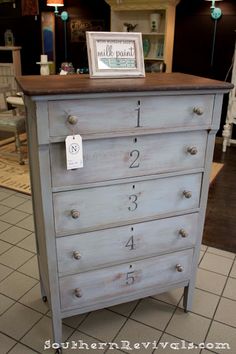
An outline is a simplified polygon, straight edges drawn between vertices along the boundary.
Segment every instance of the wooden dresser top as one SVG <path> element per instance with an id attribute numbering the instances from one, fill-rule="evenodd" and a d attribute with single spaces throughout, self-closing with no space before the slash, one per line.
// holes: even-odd
<path id="1" fill-rule="evenodd" d="M 227 92 L 234 87 L 231 83 L 209 79 L 181 73 L 153 73 L 151 74 L 147 74 L 145 78 L 122 78 L 92 79 L 87 75 L 72 75 L 64 76 L 56 75 L 42 76 L 38 75 L 32 76 L 20 76 L 16 78 L 18 84 L 25 95 L 33 96 L 37 96 L 57 94 L 105 93 L 126 92 L 159 91 L 170 91 L 193 90 L 219 90 L 222 92 Z"/>

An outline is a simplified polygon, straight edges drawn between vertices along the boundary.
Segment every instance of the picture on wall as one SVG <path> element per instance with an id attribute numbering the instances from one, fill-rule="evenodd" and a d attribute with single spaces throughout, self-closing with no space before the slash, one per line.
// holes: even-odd
<path id="1" fill-rule="evenodd" d="M 55 17 L 54 13 L 50 12 L 42 12 L 41 16 L 41 20 L 42 40 L 42 53 L 48 56 L 48 61 L 54 62 L 52 63 L 54 64 L 50 64 L 50 72 L 51 74 L 55 74 L 55 59 L 56 61 L 55 54 Z"/>
<path id="2" fill-rule="evenodd" d="M 70 41 L 75 43 L 80 42 L 85 42 L 86 40 L 86 31 L 103 31 L 104 29 L 104 21 L 102 20 L 84 20 L 74 18 L 70 20 Z"/>

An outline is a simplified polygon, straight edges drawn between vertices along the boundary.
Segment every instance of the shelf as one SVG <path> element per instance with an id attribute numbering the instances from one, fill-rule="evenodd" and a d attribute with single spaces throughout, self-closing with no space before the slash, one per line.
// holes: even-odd
<path id="1" fill-rule="evenodd" d="M 165 59 L 162 57 L 144 57 L 144 60 L 147 61 L 162 61 Z"/>
<path id="2" fill-rule="evenodd" d="M 165 33 L 155 32 L 145 32 L 141 34 L 144 36 L 165 36 Z"/>

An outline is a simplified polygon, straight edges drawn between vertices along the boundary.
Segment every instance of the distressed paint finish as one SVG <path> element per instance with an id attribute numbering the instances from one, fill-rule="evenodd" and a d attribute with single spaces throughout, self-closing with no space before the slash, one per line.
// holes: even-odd
<path id="1" fill-rule="evenodd" d="M 181 74 L 154 74 L 141 79 L 92 80 L 87 77 L 34 76 L 17 78 L 24 95 L 28 114 L 27 120 L 33 204 L 42 296 L 46 296 L 52 313 L 53 340 L 60 344 L 63 318 L 155 294 L 179 287 L 184 287 L 184 310 L 191 309 L 204 222 L 215 135 L 219 126 L 223 94 L 233 86 L 218 81 Z M 64 141 L 67 134 L 81 133 L 84 140 L 84 169 L 69 172 L 65 170 Z M 72 124 L 67 121 L 68 115 L 78 115 L 78 123 Z"/>

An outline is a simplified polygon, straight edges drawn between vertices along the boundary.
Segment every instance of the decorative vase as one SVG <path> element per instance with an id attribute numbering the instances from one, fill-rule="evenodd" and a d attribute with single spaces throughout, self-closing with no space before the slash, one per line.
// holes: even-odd
<path id="1" fill-rule="evenodd" d="M 160 28 L 160 24 L 161 16 L 159 13 L 152 13 L 150 16 L 150 22 L 151 32 L 158 32 Z"/>
<path id="2" fill-rule="evenodd" d="M 143 49 L 144 57 L 147 57 L 150 50 L 150 40 L 146 38 L 144 38 L 143 41 Z"/>

